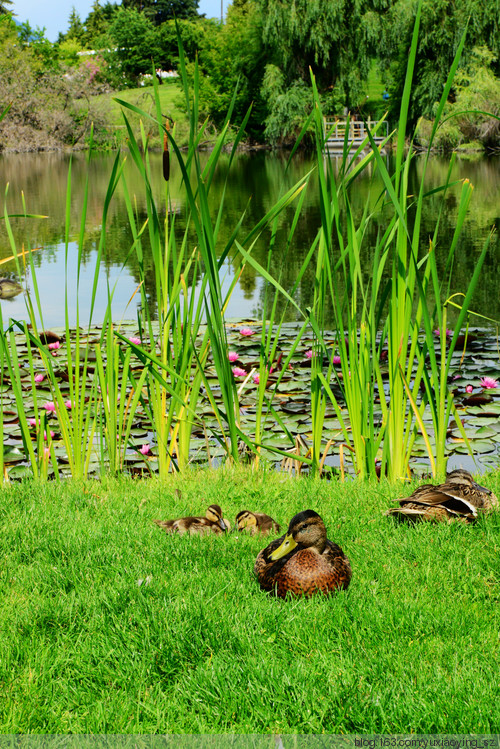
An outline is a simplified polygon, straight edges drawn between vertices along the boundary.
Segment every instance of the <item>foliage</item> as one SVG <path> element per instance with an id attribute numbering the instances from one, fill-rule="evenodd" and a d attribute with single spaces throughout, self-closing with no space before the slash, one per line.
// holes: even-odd
<path id="1" fill-rule="evenodd" d="M 135 9 L 127 9 L 120 7 L 106 33 L 107 45 L 103 55 L 109 65 L 109 73 L 114 76 L 115 85 L 120 86 L 135 85 L 138 77 L 141 73 L 150 72 L 153 60 L 159 59 L 158 39 L 153 24 L 141 13 Z"/>
<path id="2" fill-rule="evenodd" d="M 477 47 L 470 52 L 468 64 L 459 70 L 455 77 L 453 92 L 453 101 L 449 101 L 444 111 L 445 115 L 437 130 L 433 148 L 440 151 L 451 151 L 467 144 L 474 144 L 475 148 L 497 148 L 500 141 L 500 81 L 493 73 L 491 66 L 495 59 L 491 52 L 485 47 Z M 417 138 L 419 143 L 427 147 L 433 124 L 432 120 L 424 118 L 418 127 Z"/>
<path id="3" fill-rule="evenodd" d="M 462 134 L 464 141 L 478 141 L 486 147 L 497 147 L 500 141 L 500 79 L 494 76 L 490 66 L 495 62 L 495 58 L 486 47 L 473 48 L 468 66 L 457 74 L 455 82 L 455 101 L 449 106 L 448 111 Z"/>
<path id="4" fill-rule="evenodd" d="M 74 7 L 70 13 L 68 29 L 65 34 L 61 33 L 57 42 L 61 43 L 65 41 L 72 40 L 78 43 L 82 49 L 93 49 L 100 47 L 100 41 L 108 29 L 120 5 L 107 1 L 102 6 L 99 0 L 94 0 L 92 8 L 84 22 Z"/>
<path id="5" fill-rule="evenodd" d="M 200 41 L 197 51 L 199 67 L 204 74 L 200 81 L 200 105 L 204 111 L 218 127 L 223 124 L 226 112 L 234 98 L 234 119 L 241 122 L 251 108 L 246 131 L 249 135 L 260 139 L 262 135 L 262 124 L 266 115 L 266 104 L 262 96 L 261 86 L 265 63 L 265 58 L 261 36 L 261 16 L 256 0 L 238 0 L 230 5 L 227 12 L 226 21 L 223 26 L 213 20 L 203 22 L 204 36 Z M 194 49 L 185 48 L 187 56 L 190 60 L 194 60 Z M 195 25 L 200 26 L 199 20 Z"/>
<path id="6" fill-rule="evenodd" d="M 281 69 L 269 63 L 265 69 L 262 85 L 261 94 L 271 112 L 266 116 L 264 135 L 269 142 L 282 144 L 290 141 L 294 143 L 312 107 L 312 100 L 311 91 L 302 80 L 297 79 L 287 88 Z"/>
<path id="7" fill-rule="evenodd" d="M 424 0 L 422 5 L 421 30 L 417 55 L 415 84 L 412 93 L 408 123 L 410 128 L 414 126 L 420 116 L 431 117 L 435 103 L 441 98 L 442 82 L 447 76 L 464 30 L 467 28 L 467 44 L 463 54 L 461 66 L 465 69 L 474 55 L 473 50 L 476 45 L 486 45 L 497 60 L 500 50 L 500 36 L 498 32 L 498 10 L 494 3 L 485 3 L 480 0 L 458 0 L 454 4 L 444 0 Z M 391 97 L 389 101 L 393 117 L 397 117 L 397 110 L 404 86 L 404 68 L 415 18 L 416 3 L 405 0 L 395 0 L 384 13 L 377 53 L 380 59 L 382 68 L 388 78 Z M 494 73 L 499 75 L 498 61 Z"/>
<path id="8" fill-rule="evenodd" d="M 310 86 L 310 69 L 314 75 L 321 93 L 339 84 L 343 91 L 345 106 L 350 109 L 356 106 L 368 74 L 370 66 L 370 53 L 378 34 L 379 20 L 374 11 L 378 4 L 372 0 L 361 0 L 346 4 L 321 0 L 292 0 L 286 3 L 275 0 L 258 0 L 262 13 L 263 41 L 270 60 L 282 70 L 286 89 L 300 79 L 305 85 Z"/>
<path id="9" fill-rule="evenodd" d="M 180 19 L 179 21 L 169 20 L 164 23 L 156 30 L 158 55 L 155 59 L 155 64 L 165 70 L 177 69 L 179 62 L 179 37 L 181 40 L 185 56 L 193 62 L 198 56 L 202 61 L 205 57 L 205 53 L 213 47 L 217 42 L 220 26 L 216 21 L 204 19 L 193 20 L 187 19 Z M 212 76 L 214 71 L 211 66 L 207 66 L 207 75 Z"/>
<path id="10" fill-rule="evenodd" d="M 198 10 L 199 0 L 122 0 L 122 7 L 126 9 L 133 9 L 143 13 L 151 21 L 157 26 L 170 19 L 179 18 L 187 18 L 196 17 Z"/>
<path id="11" fill-rule="evenodd" d="M 91 107 L 89 103 L 91 94 L 98 89 L 100 67 L 98 59 L 92 63 L 93 69 L 88 69 L 86 62 L 81 63 L 81 71 L 74 68 L 77 58 L 75 47 L 69 49 L 66 45 L 60 57 L 57 45 L 52 45 L 39 30 L 34 35 L 29 25 L 16 26 L 2 23 L 0 27 L 0 107 L 11 104 L 9 116 L 0 124 L 3 148 L 37 150 L 41 148 L 83 145 L 92 118 Z M 96 127 L 101 123 L 100 117 L 95 117 Z"/>

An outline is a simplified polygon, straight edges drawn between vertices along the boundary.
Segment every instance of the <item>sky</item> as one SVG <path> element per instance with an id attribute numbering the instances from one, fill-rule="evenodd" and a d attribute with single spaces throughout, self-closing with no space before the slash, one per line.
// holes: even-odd
<path id="1" fill-rule="evenodd" d="M 28 21 L 33 28 L 39 27 L 46 29 L 46 37 L 53 43 L 57 40 L 59 32 L 66 32 L 69 24 L 69 16 L 74 6 L 83 22 L 91 11 L 94 0 L 14 0 L 8 9 L 13 11 L 17 21 L 22 22 Z M 221 7 L 221 0 L 200 0 L 198 8 L 199 13 L 203 13 L 208 17 L 220 17 Z M 222 0 L 224 7 L 224 13 L 230 0 Z"/>

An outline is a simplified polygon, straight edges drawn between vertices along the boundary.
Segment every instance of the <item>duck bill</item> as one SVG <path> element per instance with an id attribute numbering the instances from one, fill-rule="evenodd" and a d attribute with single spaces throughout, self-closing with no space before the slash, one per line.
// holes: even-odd
<path id="1" fill-rule="evenodd" d="M 228 531 L 228 527 L 227 525 L 221 517 L 218 521 L 218 525 L 220 526 L 223 531 Z"/>
<path id="2" fill-rule="evenodd" d="M 287 554 L 295 548 L 296 548 L 297 544 L 291 535 L 287 535 L 281 545 L 270 555 L 269 560 L 274 561 L 281 558 Z"/>
<path id="3" fill-rule="evenodd" d="M 489 489 L 481 485 L 480 485 L 474 481 L 473 484 L 474 489 L 486 493 L 487 495 L 491 495 L 493 493 Z"/>

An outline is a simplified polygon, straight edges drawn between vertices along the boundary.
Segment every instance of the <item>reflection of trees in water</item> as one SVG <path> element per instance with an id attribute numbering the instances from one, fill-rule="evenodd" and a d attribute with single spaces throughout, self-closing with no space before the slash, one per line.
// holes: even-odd
<path id="1" fill-rule="evenodd" d="M 64 241 L 66 195 L 69 159 L 65 154 L 4 154 L 0 158 L 3 191 L 6 181 L 10 183 L 7 206 L 10 213 L 22 213 L 21 190 L 25 196 L 27 212 L 46 215 L 46 219 L 12 219 L 17 247 L 46 245 L 46 251 L 34 255 L 35 265 L 59 261 L 53 248 Z M 280 197 L 315 165 L 307 155 L 297 153 L 286 171 L 288 154 L 260 153 L 239 155 L 228 174 L 228 157 L 222 155 L 211 186 L 210 198 L 214 219 L 225 187 L 224 207 L 217 239 L 217 251 L 220 255 L 244 212 L 244 218 L 237 239 L 242 242 L 246 234 L 270 209 Z M 457 249 L 451 293 L 465 290 L 474 269 L 479 250 L 491 227 L 500 223 L 499 211 L 500 199 L 499 157 L 472 162 L 456 160 L 451 181 L 467 178 L 475 185 L 471 206 Z M 276 237 L 270 256 L 271 230 L 266 227 L 253 250 L 253 255 L 288 291 L 293 288 L 304 258 L 320 226 L 317 176 L 312 173 L 300 217 L 290 248 L 285 252 L 289 229 L 294 217 L 295 205 L 288 206 L 279 216 L 276 225 Z M 84 263 L 91 263 L 99 243 L 103 206 L 114 156 L 100 155 L 91 158 L 89 168 L 85 155 L 75 154 L 72 160 L 72 191 L 70 225 L 70 239 L 77 242 L 83 206 L 83 187 L 89 170 L 89 187 L 86 228 L 82 257 Z M 127 218 L 122 186 L 118 185 L 110 206 L 106 229 L 106 251 L 102 260 L 104 273 L 123 264 L 136 282 L 140 283 L 140 271 L 136 253 L 130 251 L 133 240 Z M 498 236 L 494 236 L 471 307 L 500 319 L 500 303 L 497 292 L 497 268 L 500 246 Z M 441 214 L 437 249 L 438 267 L 443 275 L 449 244 L 455 228 L 461 185 L 455 185 L 448 191 Z M 384 187 L 376 174 L 372 180 L 368 175 L 356 180 L 349 193 L 355 220 L 359 221 L 366 202 L 372 207 Z M 363 239 L 363 276 L 366 284 L 370 280 L 377 233 L 385 228 L 386 218 L 377 213 Z M 421 253 L 427 252 L 441 206 L 441 193 L 427 197 L 422 221 Z M 146 219 L 144 188 L 134 166 L 129 159 L 124 170 L 129 190 L 137 207 L 138 226 Z M 174 204 L 179 210 L 175 218 L 175 231 L 179 242 L 184 232 L 186 219 L 179 170 L 173 162 L 170 192 Z M 246 300 L 258 296 L 254 303 L 262 309 L 265 285 L 257 283 L 257 272 L 247 263 L 238 282 Z M 147 229 L 143 234 L 146 295 L 153 310 L 156 304 L 154 273 Z M 435 157 L 430 160 L 425 185 L 430 191 L 445 182 L 448 160 Z M 164 211 L 165 184 L 161 172 L 161 154 L 151 154 L 153 186 L 159 209 Z M 310 264 L 297 290 L 296 300 L 302 308 L 311 305 L 314 286 L 314 263 Z M 417 193 L 423 160 L 416 157 L 410 179 L 410 193 Z M 0 258 L 12 254 L 2 221 L 0 227 Z M 193 231 L 188 234 L 188 247 L 196 248 L 198 240 Z M 233 254 L 227 261 L 238 273 L 240 261 Z M 279 311 L 284 310 L 285 300 L 279 299 Z M 289 318 L 295 318 L 295 312 L 290 309 Z"/>

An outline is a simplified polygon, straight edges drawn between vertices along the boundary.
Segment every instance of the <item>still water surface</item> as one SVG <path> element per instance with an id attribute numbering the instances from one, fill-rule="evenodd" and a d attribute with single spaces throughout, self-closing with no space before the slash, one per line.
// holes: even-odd
<path id="1" fill-rule="evenodd" d="M 85 155 L 73 155 L 71 170 L 71 203 L 66 286 L 65 275 L 65 232 L 67 187 L 70 159 L 67 155 L 51 153 L 0 155 L 0 188 L 5 196 L 5 209 L 10 216 L 23 213 L 23 198 L 28 212 L 44 218 L 10 218 L 17 248 L 42 248 L 35 253 L 36 278 L 43 310 L 43 327 L 64 325 L 66 287 L 70 324 L 76 321 L 76 286 L 78 247 L 85 181 L 89 177 L 89 193 L 79 285 L 80 324 L 87 324 L 102 220 L 102 209 L 114 159 L 114 155 L 94 155 L 88 164 Z M 314 166 L 308 156 L 298 154 L 287 172 L 285 155 L 269 153 L 245 154 L 238 156 L 230 171 L 219 241 L 221 250 L 244 212 L 242 236 L 259 221 L 285 191 Z M 472 161 L 457 159 L 453 169 L 452 180 L 470 179 L 475 188 L 467 220 L 457 250 L 451 292 L 465 291 L 481 247 L 492 228 L 500 225 L 500 157 L 484 158 Z M 138 262 L 129 253 L 132 242 L 122 188 L 120 183 L 113 198 L 106 228 L 106 248 L 101 268 L 93 322 L 102 322 L 107 301 L 106 284 L 116 288 L 113 305 L 114 320 L 136 318 L 136 298 L 129 302 L 139 282 Z M 287 289 L 291 288 L 320 224 L 317 183 L 313 175 L 308 187 L 299 222 L 289 250 L 285 253 L 287 235 L 293 219 L 295 206 L 288 207 L 280 216 L 277 238 L 270 260 L 271 271 Z M 459 185 L 451 188 L 443 203 L 438 192 L 428 198 L 423 222 L 422 245 L 424 249 L 432 235 L 440 211 L 440 228 L 437 254 L 443 266 L 455 227 L 460 189 Z M 496 320 L 500 319 L 500 301 L 498 275 L 500 244 L 496 234 L 492 239 L 472 308 Z M 228 318 L 255 318 L 261 315 L 265 286 L 252 267 L 245 266 L 227 310 Z M 366 201 L 373 205 L 383 186 L 367 172 L 357 180 L 351 193 L 354 214 L 360 216 Z M 129 158 L 123 170 L 129 191 L 136 198 L 139 223 L 146 218 L 144 190 L 136 169 Z M 445 183 L 449 160 L 436 157 L 429 164 L 425 185 L 430 191 Z M 170 201 L 181 226 L 185 208 L 178 170 L 173 164 L 170 184 Z M 26 319 L 24 293 L 11 300 L 1 300 L 3 318 Z M 161 174 L 161 154 L 151 157 L 155 177 L 153 186 L 158 206 L 165 206 L 165 186 Z M 365 238 L 365 274 L 368 279 L 371 269 L 371 254 L 377 231 L 384 228 L 384 216 L 378 215 L 374 220 L 372 233 Z M 303 309 L 311 302 L 313 286 L 313 270 L 311 266 L 297 292 L 297 300 Z M 222 158 L 211 194 L 214 215 L 219 203 L 228 163 Z M 260 239 L 254 254 L 265 267 L 268 262 L 270 235 L 268 231 Z M 4 221 L 0 221 L 0 260 L 12 254 Z M 424 159 L 416 158 L 411 176 L 411 192 L 417 192 Z M 233 260 L 229 257 L 224 266 L 224 285 L 226 289 L 235 275 Z M 11 262 L 0 267 L 0 276 L 15 276 L 15 265 Z M 34 281 L 29 271 L 19 279 L 31 293 L 34 289 Z M 153 276 L 149 274 L 148 295 L 154 305 Z M 485 324 L 478 318 L 474 324 Z"/>

